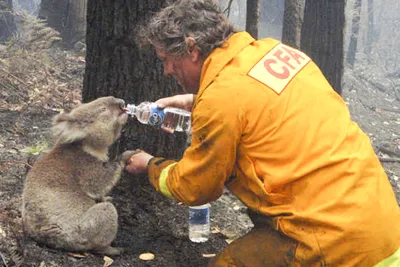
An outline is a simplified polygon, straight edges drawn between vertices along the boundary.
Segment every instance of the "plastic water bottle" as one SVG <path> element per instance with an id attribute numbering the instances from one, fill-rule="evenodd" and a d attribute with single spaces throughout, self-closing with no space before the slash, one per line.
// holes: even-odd
<path id="1" fill-rule="evenodd" d="M 200 243 L 205 242 L 209 239 L 210 231 L 210 204 L 209 203 L 199 206 L 189 206 L 189 239 L 193 242 Z"/>
<path id="2" fill-rule="evenodd" d="M 157 104 L 148 101 L 138 104 L 140 105 L 128 104 L 126 108 L 128 114 L 137 118 L 139 122 L 153 126 L 158 127 L 163 127 L 167 129 L 172 131 L 185 132 L 189 133 L 191 129 L 191 113 L 185 110 L 177 108 L 169 107 L 162 109 L 157 107 Z"/>

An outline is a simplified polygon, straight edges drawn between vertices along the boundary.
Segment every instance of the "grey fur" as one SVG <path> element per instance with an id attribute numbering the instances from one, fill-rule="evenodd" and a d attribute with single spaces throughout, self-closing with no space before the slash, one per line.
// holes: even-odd
<path id="1" fill-rule="evenodd" d="M 117 211 L 113 204 L 106 201 L 108 192 L 113 188 L 118 181 L 125 165 L 126 160 L 136 152 L 128 150 L 122 154 L 117 161 L 108 161 L 108 149 L 119 137 L 123 126 L 127 120 L 127 115 L 123 110 L 125 101 L 110 96 L 101 98 L 74 108 L 71 112 L 58 115 L 54 117 L 52 131 L 57 140 L 54 147 L 35 164 L 28 174 L 24 185 L 22 213 L 25 232 L 38 242 L 56 248 L 79 252 L 90 251 L 111 255 L 119 254 L 121 250 L 110 246 L 116 235 L 118 227 L 118 218 Z"/>

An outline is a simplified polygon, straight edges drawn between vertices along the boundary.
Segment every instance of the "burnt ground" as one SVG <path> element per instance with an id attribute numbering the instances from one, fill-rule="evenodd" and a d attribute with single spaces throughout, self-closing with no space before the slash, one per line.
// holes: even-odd
<path id="1" fill-rule="evenodd" d="M 113 245 L 127 247 L 130 251 L 118 257 L 106 258 L 102 256 L 89 254 L 73 254 L 44 247 L 23 236 L 21 221 L 21 195 L 23 183 L 27 173 L 37 157 L 34 153 L 42 150 L 44 145 L 49 142 L 49 129 L 52 117 L 57 112 L 49 108 L 12 108 L 4 104 L 0 109 L 0 262 L 0 266 L 83 266 L 87 267 L 110 266 L 206 266 L 208 260 L 207 255 L 217 253 L 232 240 L 246 233 L 252 226 L 246 214 L 246 209 L 237 199 L 227 192 L 218 200 L 212 203 L 211 216 L 211 225 L 212 233 L 208 242 L 200 244 L 189 242 L 187 231 L 187 208 L 154 192 L 144 176 L 135 178 L 124 176 L 111 194 L 120 216 L 120 229 Z M 394 79 L 386 85 L 386 77 L 358 76 L 346 71 L 344 87 L 344 98 L 349 106 L 353 118 L 370 137 L 395 190 L 398 201 L 400 200 L 400 186 L 399 182 L 400 172 L 400 82 Z M 139 254 L 149 251 L 155 255 L 155 259 L 151 261 L 143 261 L 139 259 Z"/>
<path id="2" fill-rule="evenodd" d="M 211 214 L 212 226 L 212 233 L 208 242 L 200 244 L 190 242 L 188 238 L 187 220 L 188 212 L 187 207 L 166 198 L 155 192 L 145 177 L 132 177 L 127 175 L 123 177 L 118 185 L 111 194 L 120 216 L 120 228 L 116 239 L 113 245 L 128 248 L 128 252 L 120 257 L 112 257 L 112 266 L 205 266 L 209 259 L 206 255 L 218 253 L 229 241 L 245 233 L 252 225 L 245 214 L 246 210 L 240 203 L 227 192 L 221 199 L 212 204 Z M 21 194 L 25 177 L 27 173 L 37 156 L 21 152 L 24 148 L 34 146 L 39 147 L 41 143 L 49 139 L 49 129 L 51 122 L 51 117 L 57 113 L 52 111 L 38 113 L 23 113 L 16 111 L 1 110 L 0 115 L 0 130 L 1 134 L 0 151 L 1 160 L 0 165 L 1 182 L 0 187 L 0 251 L 1 255 L 0 266 L 102 266 L 106 263 L 103 256 L 87 254 L 73 254 L 44 247 L 23 236 L 21 220 Z M 149 262 L 142 261 L 138 258 L 140 254 L 148 251 L 155 255 L 155 259 Z"/>

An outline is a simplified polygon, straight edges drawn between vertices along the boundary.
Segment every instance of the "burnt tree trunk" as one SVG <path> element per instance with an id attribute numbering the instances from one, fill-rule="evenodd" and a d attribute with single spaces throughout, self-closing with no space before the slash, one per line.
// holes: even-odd
<path id="1" fill-rule="evenodd" d="M 105 95 L 112 95 L 123 99 L 128 103 L 138 104 L 143 101 L 154 101 L 159 98 L 181 93 L 180 89 L 175 80 L 163 78 L 163 68 L 160 60 L 156 56 L 154 52 L 141 54 L 135 42 L 135 27 L 161 7 L 164 1 L 155 0 L 149 1 L 133 1 L 89 0 L 88 5 L 87 28 L 87 41 L 86 70 L 84 79 L 83 100 L 86 102 Z M 123 148 L 135 149 L 140 148 L 154 155 L 177 158 L 181 156 L 183 151 L 186 137 L 182 134 L 178 133 L 171 135 L 145 125 L 138 123 L 136 119 L 130 119 L 120 143 Z"/>
<path id="2" fill-rule="evenodd" d="M 282 42 L 288 45 L 299 49 L 300 47 L 301 26 L 302 22 L 303 7 L 302 0 L 285 0 L 285 6 L 283 22 L 282 37 Z"/>
<path id="3" fill-rule="evenodd" d="M 260 0 L 247 0 L 246 17 L 246 31 L 251 34 L 253 38 L 257 39 L 258 37 L 258 31 L 260 15 Z"/>
<path id="4" fill-rule="evenodd" d="M 343 32 L 345 21 L 344 9 L 345 7 L 345 0 L 339 0 L 335 1 L 327 0 L 306 0 L 305 6 L 304 17 L 301 34 L 301 49 L 311 57 L 321 69 L 327 79 L 338 94 L 341 94 L 342 90 L 341 81 L 342 81 L 343 65 Z"/>
<path id="5" fill-rule="evenodd" d="M 135 41 L 135 27 L 140 24 L 163 5 L 166 1 L 154 0 L 138 0 L 124 1 L 102 0 L 89 0 L 87 18 L 87 38 L 86 67 L 83 90 L 83 101 L 87 102 L 102 96 L 112 95 L 123 99 L 128 103 L 133 103 L 137 104 L 143 101 L 153 101 L 161 97 L 173 95 L 181 92 L 175 80 L 164 78 L 162 63 L 156 56 L 155 52 L 145 53 L 140 53 Z M 115 241 L 115 246 L 127 247 L 130 252 L 151 251 L 156 255 L 159 266 L 206 266 L 208 259 L 202 257 L 201 249 L 208 251 L 219 251 L 227 243 L 220 237 L 213 237 L 201 246 L 194 246 L 187 237 L 187 224 L 188 212 L 187 208 L 156 192 L 145 177 L 127 175 L 122 178 L 111 194 L 116 204 L 119 216 L 119 224 L 118 235 Z M 118 154 L 128 149 L 142 149 L 156 156 L 161 156 L 169 158 L 180 158 L 186 145 L 186 134 L 178 133 L 172 135 L 139 123 L 136 119 L 129 119 L 120 139 L 113 148 L 113 154 Z M 134 261 L 136 257 L 128 255 Z"/>
<path id="6" fill-rule="evenodd" d="M 16 30 L 16 26 L 14 18 L 12 0 L 0 0 L 0 42 L 4 42 L 8 40 L 15 32 Z"/>
<path id="7" fill-rule="evenodd" d="M 366 50 L 367 54 L 370 54 L 373 46 L 374 40 L 375 25 L 374 24 L 374 4 L 373 0 L 368 0 L 368 4 L 367 8 L 368 12 L 368 20 L 367 37 L 367 41 Z"/>
<path id="8" fill-rule="evenodd" d="M 354 66 L 357 49 L 358 40 L 360 25 L 361 12 L 362 0 L 355 0 L 353 10 L 353 15 L 352 22 L 351 33 L 348 50 L 347 52 L 347 56 L 346 60 L 348 64 L 352 67 Z"/>
<path id="9" fill-rule="evenodd" d="M 86 10 L 87 0 L 42 0 L 40 6 L 39 14 L 39 18 L 46 20 L 48 25 L 53 28 L 59 32 L 63 40 L 64 45 L 68 48 L 72 48 L 75 43 L 79 41 L 84 42 L 85 37 L 86 33 Z"/>
<path id="10" fill-rule="evenodd" d="M 42 0 L 40 4 L 39 12 L 38 17 L 47 21 L 48 26 L 53 28 L 58 31 L 63 38 L 62 33 L 63 32 L 65 27 L 64 27 L 67 22 L 67 18 L 66 13 L 67 15 L 68 0 L 60 0 L 56 1 L 50 0 Z"/>
<path id="11" fill-rule="evenodd" d="M 68 13 L 69 15 L 68 23 L 66 26 L 65 34 L 65 39 L 68 40 L 68 46 L 70 47 L 79 42 L 85 43 L 86 35 L 86 20 L 87 4 L 87 0 L 70 0 L 69 3 Z"/>

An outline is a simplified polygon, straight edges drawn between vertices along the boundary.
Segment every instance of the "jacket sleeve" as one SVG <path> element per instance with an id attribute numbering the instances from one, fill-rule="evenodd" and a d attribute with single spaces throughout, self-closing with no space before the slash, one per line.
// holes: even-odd
<path id="1" fill-rule="evenodd" d="M 178 162 L 157 158 L 151 161 L 149 165 L 149 178 L 154 187 L 165 195 L 171 197 L 188 205 L 200 205 L 215 200 L 220 197 L 223 192 L 225 180 L 232 172 L 236 159 L 237 146 L 240 139 L 241 127 L 240 108 L 222 97 L 218 95 L 208 94 L 205 92 L 197 101 L 193 110 L 192 117 L 192 141 L 190 146 L 185 152 L 182 159 Z"/>

